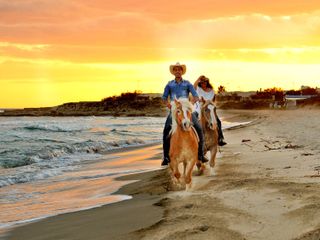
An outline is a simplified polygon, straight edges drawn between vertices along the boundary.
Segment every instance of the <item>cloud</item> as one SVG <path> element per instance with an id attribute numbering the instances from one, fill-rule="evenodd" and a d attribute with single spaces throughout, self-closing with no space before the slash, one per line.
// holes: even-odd
<path id="1" fill-rule="evenodd" d="M 18 0 L 14 0 L 8 1 L 4 0 L 0 0 L 0 22 L 3 24 L 13 25 L 22 24 L 24 25 L 29 24 L 57 24 L 67 22 L 80 21 L 88 12 L 88 8 L 87 8 L 81 4 L 76 4 L 76 2 L 63 0 L 44 0 L 23 0 L 25 1 Z"/>
<path id="2" fill-rule="evenodd" d="M 267 15 L 255 14 L 215 19 L 199 20 L 184 22 L 169 25 L 165 28 L 162 28 L 158 36 L 163 41 L 159 41 L 159 46 L 186 47 L 197 47 L 217 49 L 234 48 L 257 48 L 290 47 L 319 46 L 319 38 L 315 36 L 314 32 L 318 31 L 320 27 L 320 20 L 319 15 L 320 11 L 307 14 L 302 14 L 283 17 L 272 17 Z"/>
<path id="3" fill-rule="evenodd" d="M 121 64 L 125 63 L 132 64 L 132 63 L 161 62 L 172 61 L 172 59 L 195 60 L 228 61 L 257 62 L 288 63 L 319 63 L 320 55 L 320 47 L 299 47 L 294 48 L 290 47 L 272 48 L 232 48 L 228 49 L 198 48 L 143 48 L 121 47 L 88 46 L 48 45 L 34 45 L 8 44 L 0 43 L 0 53 L 4 61 L 10 60 L 15 61 L 40 62 L 68 64 L 79 64 L 79 68 L 81 64 L 102 63 L 108 63 Z M 16 69 L 21 69 L 19 65 Z M 41 67 L 41 64 L 37 67 Z"/>
<path id="4" fill-rule="evenodd" d="M 5 42 L 21 43 L 40 44 L 59 44 L 82 45 L 94 45 L 117 46 L 149 46 L 153 44 L 155 25 L 144 17 L 135 15 L 118 15 L 120 16 L 104 17 L 71 23 L 61 24 L 42 23 L 34 24 L 0 25 L 0 41 Z"/>
<path id="5" fill-rule="evenodd" d="M 0 42 L 10 43 L 10 46 L 0 46 L 0 53 L 7 57 L 45 59 L 53 59 L 76 62 L 127 62 L 160 61 L 174 58 L 178 56 L 185 58 L 194 58 L 205 57 L 211 59 L 219 59 L 223 58 L 232 59 L 254 59 L 260 55 L 262 61 L 273 58 L 260 52 L 248 54 L 240 54 L 238 49 L 294 48 L 313 47 L 319 46 L 320 13 L 318 1 L 254 1 L 230 1 L 210 1 L 206 0 L 194 1 L 174 2 L 166 0 L 162 1 L 129 0 L 117 1 L 110 1 L 94 0 L 89 2 L 82 0 L 75 1 L 57 0 L 13 0 L 9 1 L 0 0 Z M 33 46 L 47 46 L 40 49 Z M 22 49 L 21 45 L 31 49 Z"/>

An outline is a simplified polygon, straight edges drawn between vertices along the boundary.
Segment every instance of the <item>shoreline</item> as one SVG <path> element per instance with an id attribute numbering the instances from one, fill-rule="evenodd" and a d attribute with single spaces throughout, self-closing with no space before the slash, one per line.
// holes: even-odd
<path id="1" fill-rule="evenodd" d="M 320 179 L 312 168 L 317 167 L 317 156 L 320 144 L 316 141 L 317 117 L 318 111 L 288 113 L 284 111 L 259 111 L 257 121 L 253 124 L 225 132 L 228 145 L 222 149 L 222 156 L 217 159 L 216 175 L 210 176 L 207 170 L 204 176 L 193 176 L 194 183 L 191 191 L 181 191 L 175 192 L 169 191 L 167 170 L 164 169 L 121 177 L 117 180 L 141 180 L 121 187 L 116 193 L 121 193 L 133 195 L 133 199 L 106 205 L 98 208 L 60 215 L 16 228 L 10 232 L 11 236 L 5 239 L 147 239 L 209 239 L 213 236 L 217 239 L 293 239 L 314 240 L 320 233 Z M 306 128 L 309 135 L 302 135 Z M 305 128 L 293 127 L 297 124 Z M 245 114 L 247 111 L 237 111 Z M 285 119 L 286 126 L 282 124 Z"/>
<path id="2" fill-rule="evenodd" d="M 117 180 L 122 181 L 134 180 L 135 182 L 122 186 L 119 190 L 112 194 L 132 195 L 131 199 L 121 201 L 89 209 L 57 215 L 19 226 L 14 228 L 1 238 L 2 239 L 57 239 L 117 239 L 122 236 L 130 233 L 138 229 L 155 224 L 161 220 L 163 215 L 164 210 L 158 205 L 161 199 L 161 195 L 168 191 L 159 183 L 167 182 L 166 175 L 167 169 L 162 169 L 141 173 L 128 175 L 117 178 Z M 158 181 L 160 177 L 163 181 Z M 157 186 L 155 189 L 155 183 Z M 122 225 L 126 225 L 124 228 Z"/>
<path id="3" fill-rule="evenodd" d="M 111 181 L 107 179 L 106 184 L 111 183 L 111 185 L 103 186 L 103 184 L 98 184 L 101 182 L 100 177 L 100 173 L 97 173 L 97 186 L 89 186 L 96 183 L 94 178 L 87 177 L 91 175 L 85 175 L 88 181 L 88 187 L 92 189 L 101 188 L 101 197 L 112 202 L 105 202 L 97 201 L 97 205 L 86 206 L 79 209 L 80 203 L 75 202 L 75 209 L 70 209 L 66 212 L 57 213 L 16 222 L 17 224 L 9 225 L 1 230 L 0 239 L 4 238 L 11 231 L 17 228 L 43 221 L 50 218 L 54 218 L 62 215 L 85 211 L 89 211 L 92 209 L 98 208 L 112 204 L 130 200 L 133 198 L 128 191 L 122 191 L 122 186 L 131 185 L 132 181 L 133 184 L 141 178 L 131 178 L 131 176 L 138 175 L 142 177 L 145 172 L 148 176 L 150 171 L 157 171 L 160 167 L 149 170 L 149 167 L 158 166 L 156 159 L 160 161 L 160 157 L 158 153 L 161 146 L 159 143 L 151 143 L 149 144 L 141 145 L 118 149 L 114 149 L 107 152 L 102 159 L 91 161 L 90 163 L 83 166 L 83 170 L 79 169 L 80 172 L 86 169 L 90 172 L 96 169 L 100 172 L 103 169 L 116 168 L 119 160 L 125 164 L 130 165 L 131 161 L 139 164 L 137 158 L 142 160 L 145 165 L 144 165 L 132 173 L 119 173 L 120 177 L 110 177 Z M 73 184 L 72 180 L 66 184 L 64 188 L 69 189 L 75 188 L 78 186 Z M 79 192 L 75 191 L 67 190 L 65 194 L 82 194 L 81 188 Z M 59 180 L 53 180 L 53 182 L 57 182 L 58 186 L 65 183 L 59 183 Z M 23 184 L 24 185 L 32 185 L 32 182 Z M 83 189 L 85 191 L 85 186 L 82 183 Z M 38 190 L 34 189 L 34 191 L 44 191 L 42 190 Z M 49 185 L 49 190 L 53 187 Z M 60 191 L 64 192 L 63 187 Z M 57 188 L 54 184 L 53 188 Z M 92 193 L 96 194 L 94 190 Z M 107 173 L 106 177 L 109 178 Z M 35 201 L 39 201 L 37 198 Z"/>

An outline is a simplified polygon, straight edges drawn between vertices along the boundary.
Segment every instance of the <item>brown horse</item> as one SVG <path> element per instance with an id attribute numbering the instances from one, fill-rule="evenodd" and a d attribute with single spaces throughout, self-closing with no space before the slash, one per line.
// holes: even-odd
<path id="1" fill-rule="evenodd" d="M 204 154 L 206 154 L 209 150 L 211 154 L 211 157 L 209 163 L 211 168 L 211 170 L 213 174 L 213 168 L 215 165 L 215 161 L 218 148 L 218 127 L 216 117 L 216 107 L 212 100 L 202 101 L 201 113 L 200 120 L 204 136 Z"/>
<path id="2" fill-rule="evenodd" d="M 179 171 L 179 167 L 180 163 L 183 163 L 184 169 L 183 173 L 185 182 L 187 184 L 187 188 L 191 186 L 192 171 L 195 164 L 198 160 L 198 138 L 195 130 L 192 126 L 192 117 L 193 107 L 189 100 L 185 99 L 181 99 L 179 100 L 175 100 L 172 106 L 172 125 L 169 156 L 170 156 L 170 167 L 175 178 L 179 181 L 181 175 Z"/>

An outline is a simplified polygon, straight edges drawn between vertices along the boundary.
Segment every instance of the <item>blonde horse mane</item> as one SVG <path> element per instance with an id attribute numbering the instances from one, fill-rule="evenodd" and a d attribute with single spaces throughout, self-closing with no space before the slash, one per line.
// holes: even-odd
<path id="1" fill-rule="evenodd" d="M 201 107 L 201 109 L 203 109 L 209 105 L 211 104 L 212 105 L 216 108 L 216 107 L 215 103 L 211 100 L 208 100 L 204 101 L 204 102 Z"/>
<path id="2" fill-rule="evenodd" d="M 173 100 L 171 109 L 172 113 L 172 128 L 170 132 L 170 135 L 174 133 L 176 131 L 177 127 L 176 115 L 177 107 L 175 102 Z M 184 98 L 180 98 L 182 99 L 176 99 L 182 106 L 182 110 L 187 110 L 191 111 L 191 114 L 194 110 L 194 108 L 193 106 L 189 100 Z"/>
<path id="3" fill-rule="evenodd" d="M 213 111 L 215 112 L 216 107 L 215 103 L 211 100 L 207 100 L 202 104 L 201 109 L 201 121 L 207 121 L 206 117 L 204 120 L 202 117 L 203 114 L 204 116 L 204 110 L 207 106 L 212 105 L 213 105 L 213 109 L 214 107 Z M 213 114 L 214 120 L 214 121 L 217 125 L 217 122 L 215 114 Z"/>

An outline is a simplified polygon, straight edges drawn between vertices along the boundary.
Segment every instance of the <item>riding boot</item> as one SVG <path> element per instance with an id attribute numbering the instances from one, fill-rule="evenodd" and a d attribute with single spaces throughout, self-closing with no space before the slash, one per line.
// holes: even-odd
<path id="1" fill-rule="evenodd" d="M 219 146 L 223 146 L 227 144 L 224 140 L 224 136 L 223 135 L 221 122 L 218 116 L 216 115 L 217 122 L 218 128 L 218 144 Z"/>
<path id="2" fill-rule="evenodd" d="M 169 164 L 170 162 L 169 152 L 170 146 L 170 138 L 168 135 L 167 138 L 162 141 L 164 141 L 163 144 L 163 160 L 161 164 L 161 166 L 164 166 Z"/>
<path id="3" fill-rule="evenodd" d="M 202 129 L 198 120 L 197 115 L 195 112 L 193 113 L 192 114 L 192 119 L 193 125 L 197 133 L 199 138 L 198 149 L 198 159 L 202 162 L 204 163 L 209 161 L 204 155 L 204 138 L 203 134 Z"/>
<path id="4" fill-rule="evenodd" d="M 169 154 L 170 146 L 170 136 L 169 134 L 171 130 L 172 119 L 171 112 L 166 119 L 165 126 L 163 132 L 163 160 L 161 164 L 161 166 L 164 166 L 169 164 L 170 160 Z"/>

